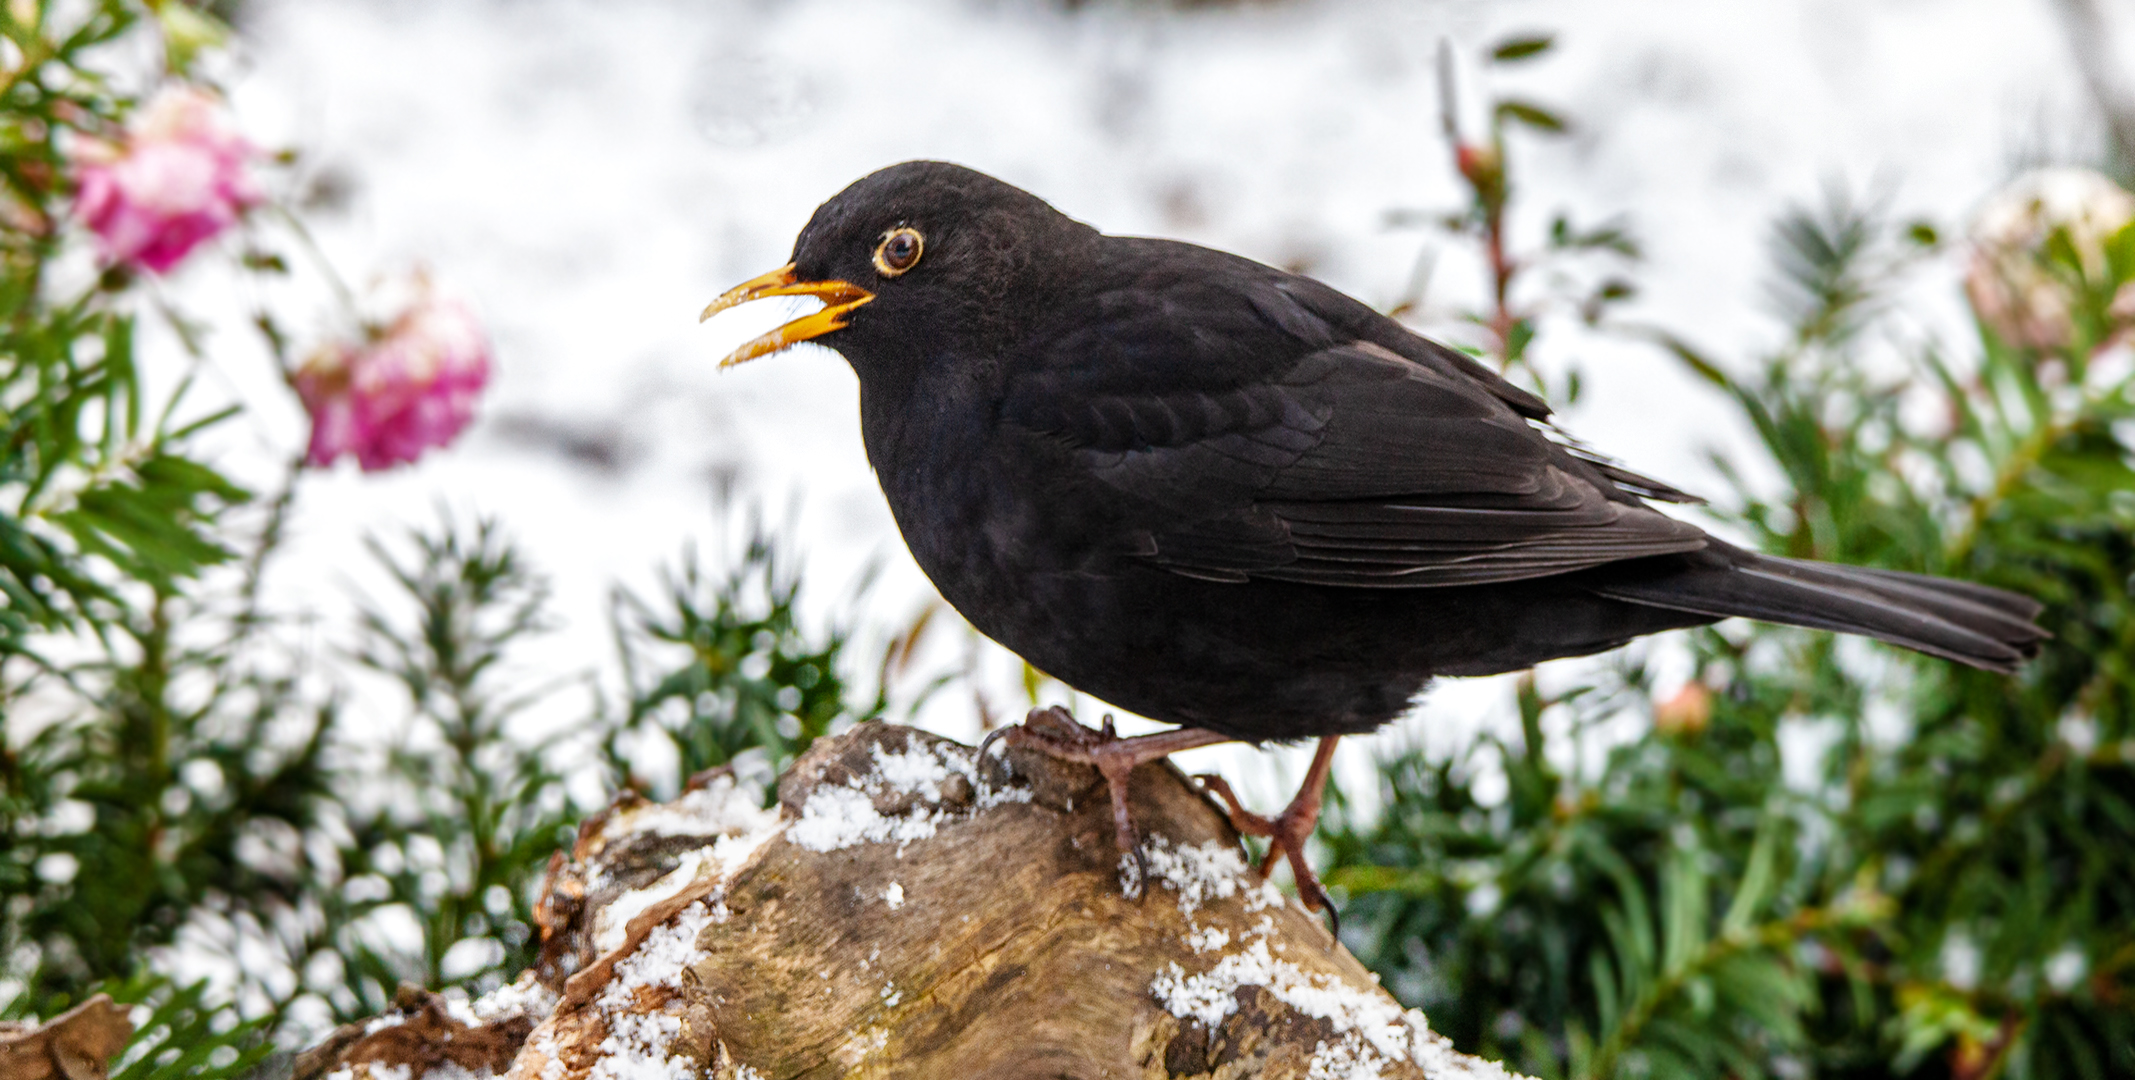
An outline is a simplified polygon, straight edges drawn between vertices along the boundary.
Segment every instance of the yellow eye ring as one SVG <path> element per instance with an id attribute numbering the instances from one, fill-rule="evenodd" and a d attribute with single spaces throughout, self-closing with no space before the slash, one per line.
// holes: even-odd
<path id="1" fill-rule="evenodd" d="M 923 252 L 924 239 L 918 231 L 909 227 L 899 227 L 886 232 L 873 254 L 873 264 L 883 277 L 893 278 L 906 272 L 918 263 Z"/>

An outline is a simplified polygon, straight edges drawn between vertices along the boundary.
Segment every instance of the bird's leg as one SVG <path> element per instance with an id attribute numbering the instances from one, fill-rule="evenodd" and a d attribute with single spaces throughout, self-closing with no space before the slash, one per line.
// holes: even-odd
<path id="1" fill-rule="evenodd" d="M 1304 857 L 1304 844 L 1313 832 L 1322 807 L 1323 795 L 1339 736 L 1322 737 L 1301 789 L 1287 807 L 1272 820 L 1245 809 L 1225 781 L 1214 775 L 1198 776 L 1206 789 L 1224 801 L 1232 826 L 1242 834 L 1269 837 L 1269 849 L 1258 871 L 1264 878 L 1279 856 L 1286 858 L 1292 870 L 1300 899 L 1313 911 L 1325 910 L 1334 918 L 1333 906 Z"/>
<path id="2" fill-rule="evenodd" d="M 1112 717 L 1106 715 L 1102 731 L 1094 731 L 1079 724 L 1062 706 L 1031 710 L 1022 724 L 995 730 L 980 743 L 978 757 L 982 765 L 989 747 L 998 738 L 1010 746 L 1033 749 L 1057 759 L 1094 766 L 1107 782 L 1119 850 L 1133 859 L 1137 868 L 1133 894 L 1138 896 L 1146 879 L 1146 865 L 1129 807 L 1129 777 L 1136 767 L 1176 752 L 1227 741 L 1232 737 L 1197 728 L 1182 728 L 1140 737 L 1122 738 L 1115 733 Z"/>

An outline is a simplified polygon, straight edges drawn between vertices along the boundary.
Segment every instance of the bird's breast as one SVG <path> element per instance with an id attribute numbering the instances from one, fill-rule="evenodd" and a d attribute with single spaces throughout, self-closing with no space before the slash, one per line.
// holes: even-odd
<path id="1" fill-rule="evenodd" d="M 1132 549 L 1112 512 L 1086 488 L 1065 448 L 1046 437 L 1000 421 L 984 400 L 967 400 L 952 390 L 917 394 L 892 416 L 869 408 L 863 386 L 863 428 L 871 461 L 894 517 L 915 560 L 945 598 L 979 630 L 1044 667 L 1042 656 L 1062 625 L 1099 614 L 1082 608 L 1097 599 L 1090 589 L 1121 570 Z M 1087 583 L 1081 588 L 1054 588 L 1049 584 L 1069 577 Z"/>

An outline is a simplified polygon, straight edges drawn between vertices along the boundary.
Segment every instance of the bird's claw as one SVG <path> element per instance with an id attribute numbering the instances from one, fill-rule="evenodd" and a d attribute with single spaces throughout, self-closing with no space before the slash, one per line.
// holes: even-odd
<path id="1" fill-rule="evenodd" d="M 1267 838 L 1270 846 L 1255 872 L 1264 880 L 1279 856 L 1286 860 L 1292 871 L 1299 898 L 1310 911 L 1327 914 L 1332 932 L 1339 939 L 1339 915 L 1304 855 L 1305 844 L 1316 827 L 1320 806 L 1317 792 L 1302 792 L 1282 812 L 1272 819 L 1246 809 L 1225 780 L 1213 773 L 1195 776 L 1205 790 L 1219 798 L 1225 805 L 1229 822 L 1240 834 Z"/>
<path id="2" fill-rule="evenodd" d="M 974 769 L 979 796 L 983 797 L 990 793 L 990 787 L 985 766 L 990 749 L 995 742 L 1001 739 L 1016 728 L 1011 726 L 994 729 L 986 734 L 977 747 L 974 760 Z M 1003 764 L 1004 770 L 1006 766 L 1005 760 Z"/>
<path id="3" fill-rule="evenodd" d="M 983 761 L 997 739 L 1009 746 L 1033 749 L 1056 759 L 1089 765 L 1097 769 L 1106 782 L 1112 807 L 1116 841 L 1122 854 L 1131 856 L 1135 864 L 1134 880 L 1124 891 L 1137 900 L 1144 894 L 1148 875 L 1147 861 L 1132 819 L 1129 801 L 1129 779 L 1135 768 L 1177 751 L 1226 740 L 1221 736 L 1198 729 L 1181 729 L 1149 736 L 1119 737 L 1113 716 L 1106 714 L 1100 730 L 1082 727 L 1064 707 L 1033 709 L 1021 724 L 1000 728 L 988 734 L 979 746 L 979 775 L 984 776 Z"/>

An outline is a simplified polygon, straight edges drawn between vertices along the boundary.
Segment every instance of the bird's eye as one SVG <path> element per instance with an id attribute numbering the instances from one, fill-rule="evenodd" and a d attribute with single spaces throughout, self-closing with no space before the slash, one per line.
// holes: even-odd
<path id="1" fill-rule="evenodd" d="M 886 233 L 874 252 L 873 263 L 884 277 L 897 277 L 917 264 L 923 251 L 923 237 L 918 231 L 908 227 L 900 227 Z"/>

